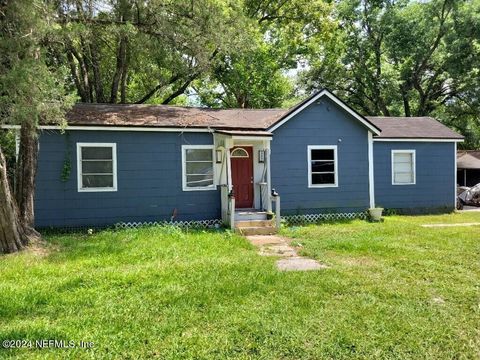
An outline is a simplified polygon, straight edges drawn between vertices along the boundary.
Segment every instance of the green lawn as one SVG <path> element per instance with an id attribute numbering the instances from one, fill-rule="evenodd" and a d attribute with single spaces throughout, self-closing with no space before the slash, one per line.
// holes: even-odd
<path id="1" fill-rule="evenodd" d="M 0 357 L 39 358 L 160 358 L 164 359 L 209 358 L 319 359 L 323 358 L 410 359 L 480 358 L 480 227 L 422 228 L 421 223 L 464 222 L 480 222 L 480 212 L 450 215 L 421 217 L 392 216 L 377 224 L 360 221 L 283 229 L 283 233 L 294 238 L 303 253 L 329 265 L 329 270 L 281 273 L 275 269 L 275 258 L 259 257 L 255 249 L 244 239 L 226 232 L 184 232 L 169 228 L 152 228 L 99 233 L 92 236 L 78 234 L 47 237 L 47 244 L 15 255 L 0 256 L 0 339 L 51 339 L 95 342 L 93 349 L 0 350 Z"/>

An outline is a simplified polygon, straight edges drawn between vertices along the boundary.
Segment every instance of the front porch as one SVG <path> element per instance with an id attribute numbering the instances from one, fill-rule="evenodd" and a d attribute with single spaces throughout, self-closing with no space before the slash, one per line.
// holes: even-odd
<path id="1" fill-rule="evenodd" d="M 280 197 L 272 190 L 271 181 L 270 158 L 270 144 L 273 134 L 265 131 L 227 131 L 217 130 L 214 134 L 214 141 L 216 161 L 216 171 L 218 182 L 221 188 L 221 205 L 222 221 L 232 229 L 236 229 L 243 233 L 272 233 L 280 227 Z"/>

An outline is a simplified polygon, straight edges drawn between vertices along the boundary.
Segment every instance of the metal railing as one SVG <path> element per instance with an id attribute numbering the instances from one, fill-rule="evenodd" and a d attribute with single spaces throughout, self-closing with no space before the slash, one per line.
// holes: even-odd
<path id="1" fill-rule="evenodd" d="M 279 230 L 281 226 L 281 215 L 280 198 L 279 194 L 274 190 L 276 189 L 272 189 L 270 200 L 275 203 L 275 226 L 277 230 Z"/>
<path id="2" fill-rule="evenodd" d="M 260 191 L 260 209 L 264 211 L 271 211 L 271 208 L 269 208 L 269 199 L 270 195 L 268 189 L 268 183 L 266 182 L 260 182 L 256 184 L 258 184 Z"/>

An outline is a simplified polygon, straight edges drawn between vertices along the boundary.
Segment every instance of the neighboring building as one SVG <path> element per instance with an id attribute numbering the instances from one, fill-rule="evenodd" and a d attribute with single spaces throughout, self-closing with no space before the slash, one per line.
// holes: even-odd
<path id="1" fill-rule="evenodd" d="M 457 152 L 457 183 L 461 186 L 466 186 L 471 187 L 475 185 L 480 183 L 480 150 L 461 150 Z"/>
<path id="2" fill-rule="evenodd" d="M 454 210 L 456 197 L 456 144 L 464 138 L 431 118 L 393 118 L 361 116 L 327 90 L 322 90 L 291 109 L 254 110 L 240 109 L 222 110 L 168 106 L 88 104 L 78 104 L 68 114 L 68 126 L 63 133 L 58 126 L 42 126 L 36 190 L 36 223 L 37 227 L 96 226 L 125 222 L 180 220 L 228 219 L 232 192 L 235 199 L 235 208 L 253 211 L 272 211 L 272 188 L 280 195 L 282 215 L 361 212 L 376 205 L 409 213 Z"/>

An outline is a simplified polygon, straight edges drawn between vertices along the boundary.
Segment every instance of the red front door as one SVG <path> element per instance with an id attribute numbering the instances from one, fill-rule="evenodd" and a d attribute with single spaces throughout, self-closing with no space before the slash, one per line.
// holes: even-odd
<path id="1" fill-rule="evenodd" d="M 234 147 L 231 151 L 231 167 L 233 188 L 235 200 L 235 208 L 253 208 L 253 151 L 252 147 Z"/>

